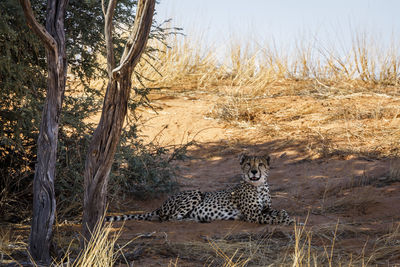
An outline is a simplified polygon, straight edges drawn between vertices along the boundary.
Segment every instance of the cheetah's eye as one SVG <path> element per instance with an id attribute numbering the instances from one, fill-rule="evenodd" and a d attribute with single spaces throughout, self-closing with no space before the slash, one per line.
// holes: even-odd
<path id="1" fill-rule="evenodd" d="M 259 167 L 261 167 L 266 166 L 262 163 L 259 163 Z"/>

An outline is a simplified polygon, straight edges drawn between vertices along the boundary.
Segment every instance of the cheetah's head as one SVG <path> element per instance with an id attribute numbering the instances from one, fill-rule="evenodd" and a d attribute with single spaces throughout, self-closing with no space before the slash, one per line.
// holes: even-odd
<path id="1" fill-rule="evenodd" d="M 240 163 L 243 173 L 243 177 L 244 181 L 256 186 L 258 186 L 266 183 L 270 168 L 270 155 L 258 156 L 250 156 L 243 153 L 240 157 Z"/>

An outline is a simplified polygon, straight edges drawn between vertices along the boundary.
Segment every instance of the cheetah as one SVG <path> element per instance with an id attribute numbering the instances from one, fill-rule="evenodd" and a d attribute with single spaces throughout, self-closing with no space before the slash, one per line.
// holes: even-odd
<path id="1" fill-rule="evenodd" d="M 184 191 L 168 198 L 161 207 L 149 213 L 133 215 L 107 216 L 104 220 L 108 222 L 127 220 L 157 220 L 161 221 L 178 220 L 192 220 L 200 222 L 210 222 L 216 220 L 239 220 L 256 223 L 265 224 L 278 224 L 289 225 L 294 222 L 285 210 L 276 210 L 272 208 L 269 187 L 267 180 L 270 168 L 270 155 L 258 156 L 251 156 L 244 154 L 240 156 L 240 164 L 242 171 L 242 181 L 235 185 L 219 191 L 207 192 L 203 192 L 196 190 Z"/>

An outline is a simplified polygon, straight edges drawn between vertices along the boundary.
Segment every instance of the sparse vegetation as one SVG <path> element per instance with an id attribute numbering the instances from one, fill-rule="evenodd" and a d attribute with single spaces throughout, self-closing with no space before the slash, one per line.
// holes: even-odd
<path id="1" fill-rule="evenodd" d="M 138 259 L 159 253 L 159 254 L 173 258 L 169 261 L 169 266 L 186 266 L 187 263 L 211 266 L 260 266 L 264 265 L 275 266 L 370 266 L 390 265 L 400 260 L 398 252 L 400 248 L 399 237 L 400 224 L 393 224 L 391 229 L 384 233 L 371 230 L 369 234 L 372 239 L 365 239 L 362 232 L 354 226 L 338 222 L 333 224 L 312 227 L 308 226 L 296 226 L 290 234 L 279 229 L 266 230 L 263 234 L 231 234 L 224 237 L 214 237 L 202 242 L 198 241 L 179 243 L 160 242 L 158 238 L 149 239 L 151 235 L 138 236 L 129 241 L 118 241 L 123 228 L 115 232 L 111 226 L 97 228 L 92 240 L 84 251 L 79 252 L 78 239 L 70 236 L 63 237 L 67 248 L 63 257 L 55 262 L 56 266 L 63 264 L 63 266 L 115 266 L 115 264 L 131 264 Z M 4 263 L 11 262 L 22 262 L 15 258 L 23 255 L 27 257 L 26 244 L 15 237 L 11 239 L 9 232 L 2 232 L 0 238 L 0 258 Z M 344 247 L 347 238 L 360 237 L 361 249 L 355 251 L 351 248 Z M 125 243 L 119 246 L 118 243 Z"/>
<path id="2" fill-rule="evenodd" d="M 390 47 L 379 47 L 372 36 L 358 33 L 353 36 L 353 46 L 347 51 L 338 51 L 336 47 L 325 47 L 321 44 L 308 45 L 306 40 L 299 40 L 296 48 L 283 51 L 278 50 L 274 43 L 256 44 L 231 42 L 229 52 L 218 56 L 214 47 L 201 47 L 201 41 L 187 39 L 174 39 L 169 42 L 172 49 L 160 48 L 159 60 L 152 60 L 153 65 L 163 74 L 161 78 L 154 79 L 152 84 L 156 86 L 187 90 L 199 89 L 212 91 L 226 87 L 240 87 L 240 91 L 250 96 L 306 95 L 340 95 L 363 92 L 388 93 L 398 93 L 393 90 L 399 83 L 399 61 L 397 51 L 394 46 Z M 140 72 L 148 77 L 156 77 L 150 66 L 143 67 Z"/>
<path id="3" fill-rule="evenodd" d="M 97 224 L 92 235 L 91 239 L 86 246 L 83 251 L 80 251 L 78 255 L 71 255 L 73 251 L 67 250 L 64 257 L 59 263 L 55 265 L 61 265 L 69 267 L 88 266 L 114 266 L 117 259 L 123 248 L 117 248 L 117 241 L 120 235 L 122 228 L 117 232 L 112 233 L 112 228 L 110 225 L 106 226 L 102 226 L 101 224 Z M 70 242 L 76 242 L 79 240 L 73 240 Z"/>

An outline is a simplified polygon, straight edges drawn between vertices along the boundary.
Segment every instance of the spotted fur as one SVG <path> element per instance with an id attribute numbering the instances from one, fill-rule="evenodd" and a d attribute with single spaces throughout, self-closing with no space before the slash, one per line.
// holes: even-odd
<path id="1" fill-rule="evenodd" d="M 162 221 L 187 219 L 202 222 L 210 222 L 216 220 L 240 220 L 263 224 L 283 224 L 288 225 L 293 223 L 293 219 L 291 219 L 285 210 L 274 210 L 271 206 L 271 199 L 269 191 L 269 186 L 267 182 L 270 166 L 270 158 L 268 155 L 264 156 L 253 156 L 243 155 L 239 158 L 242 171 L 242 181 L 236 185 L 223 190 L 211 192 L 203 192 L 196 190 L 182 192 L 168 198 L 161 207 L 152 212 L 138 215 L 130 215 L 112 216 L 106 217 L 106 221 L 137 220 L 157 220 Z"/>

